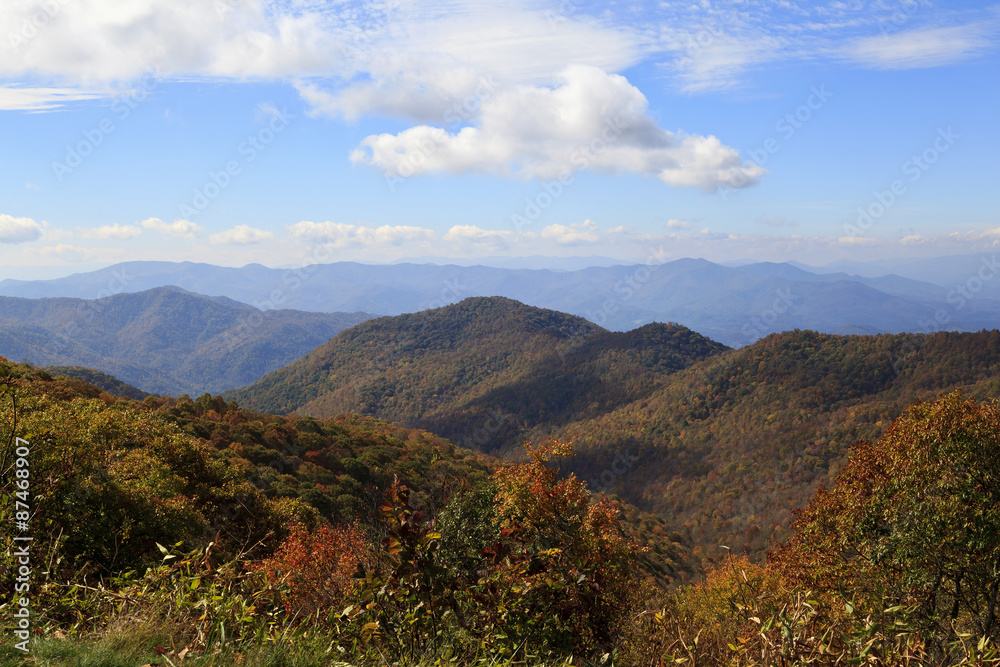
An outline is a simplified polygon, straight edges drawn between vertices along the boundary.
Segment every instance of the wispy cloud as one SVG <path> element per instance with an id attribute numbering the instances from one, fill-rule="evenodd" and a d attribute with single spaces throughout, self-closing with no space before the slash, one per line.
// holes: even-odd
<path id="1" fill-rule="evenodd" d="M 889 34 L 853 39 L 843 49 L 843 56 L 852 62 L 880 69 L 905 69 L 934 67 L 948 65 L 980 55 L 993 47 L 992 37 L 995 32 L 989 25 L 972 24 L 960 26 L 916 29 Z"/>
<path id="2" fill-rule="evenodd" d="M 71 88 L 63 88 L 12 86 L 0 86 L 0 110 L 9 110 L 33 112 L 40 112 L 57 110 L 72 102 L 97 99 L 106 96 L 106 92 L 90 91 Z"/>

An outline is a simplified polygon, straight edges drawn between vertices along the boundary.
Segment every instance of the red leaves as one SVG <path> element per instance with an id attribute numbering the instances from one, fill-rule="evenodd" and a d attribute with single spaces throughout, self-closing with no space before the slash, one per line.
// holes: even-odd
<path id="1" fill-rule="evenodd" d="M 290 615 L 307 616 L 319 609 L 341 604 L 353 586 L 352 577 L 359 563 L 370 559 L 372 549 L 359 525 L 333 527 L 323 522 L 312 533 L 302 524 L 293 525 L 291 533 L 272 557 L 260 563 L 257 569 L 264 573 L 269 583 L 283 582 L 287 588 L 283 604 Z"/>

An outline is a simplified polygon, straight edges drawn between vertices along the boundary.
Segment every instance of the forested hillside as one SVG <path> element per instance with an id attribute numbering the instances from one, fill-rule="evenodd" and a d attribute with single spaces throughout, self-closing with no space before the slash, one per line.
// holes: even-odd
<path id="1" fill-rule="evenodd" d="M 437 435 L 364 416 L 347 415 L 331 420 L 261 414 L 207 394 L 197 399 L 148 396 L 142 401 L 113 396 L 81 379 L 60 376 L 0 357 L 4 442 L 13 432 L 33 445 L 34 496 L 47 498 L 31 522 L 48 536 L 65 535 L 49 546 L 64 549 L 61 568 L 104 576 L 144 562 L 158 553 L 155 543 L 195 546 L 215 541 L 215 550 L 232 555 L 260 540 L 258 554 L 269 554 L 287 534 L 292 520 L 315 526 L 318 521 L 376 527 L 382 496 L 396 478 L 411 490 L 410 504 L 433 518 L 454 497 L 482 485 L 499 464 L 496 459 L 455 445 Z M 644 564 L 648 576 L 665 584 L 692 574 L 684 547 L 660 518 L 619 503 L 630 536 L 652 550 Z"/>
<path id="2" fill-rule="evenodd" d="M 222 297 L 207 297 L 172 287 L 161 287 L 143 292 L 120 294 L 94 300 L 63 298 L 31 299 L 0 297 L 0 354 L 39 365 L 82 366 L 108 373 L 144 391 L 171 395 L 213 393 L 245 385 L 302 356 L 345 328 L 370 318 L 365 313 L 316 313 L 286 310 L 262 310 Z"/>
<path id="3" fill-rule="evenodd" d="M 525 429 L 550 427 L 606 412 L 633 399 L 648 395 L 666 376 L 727 348 L 679 325 L 650 324 L 627 333 L 608 332 L 582 318 L 527 306 L 504 298 L 469 298 L 458 304 L 419 313 L 372 320 L 343 332 L 300 360 L 269 375 L 249 387 L 224 394 L 227 398 L 257 410 L 281 414 L 293 411 L 323 418 L 352 411 L 427 429 L 461 443 L 488 451 L 519 444 Z"/>
<path id="4" fill-rule="evenodd" d="M 258 414 L 207 394 L 196 400 L 147 397 L 141 402 L 109 395 L 83 380 L 57 376 L 0 358 L 0 474 L 17 482 L 0 493 L 0 518 L 32 546 L 5 552 L 0 587 L 27 581 L 31 595 L 0 606 L 26 620 L 0 642 L 2 664 L 22 664 L 26 652 L 43 664 L 166 664 L 275 666 L 470 664 L 655 666 L 673 663 L 724 665 L 811 664 L 985 665 L 998 663 L 995 566 L 1000 552 L 997 473 L 1000 408 L 955 393 L 909 408 L 875 443 L 857 443 L 831 491 L 819 491 L 762 564 L 736 555 L 689 584 L 694 569 L 672 523 L 590 492 L 584 482 L 563 468 L 573 446 L 556 440 L 527 448 L 525 463 L 502 462 L 458 447 L 429 433 L 354 415 L 330 421 Z M 857 383 L 845 382 L 808 368 L 796 381 L 819 389 L 788 409 L 809 412 L 832 390 L 854 397 L 894 383 L 875 373 Z M 732 373 L 705 378 L 737 393 L 755 388 L 739 377 L 768 360 L 761 354 L 728 360 Z M 947 366 L 903 380 L 913 387 L 963 376 L 965 369 Z M 769 342 L 790 357 L 810 351 L 809 336 Z M 960 360 L 983 372 L 996 336 L 977 341 L 985 348 Z M 925 341 L 935 354 L 969 349 L 969 341 Z M 815 337 L 811 351 L 830 362 L 840 357 L 836 348 Z M 884 338 L 858 353 L 856 369 L 864 370 L 869 355 L 885 351 Z"/>
<path id="5" fill-rule="evenodd" d="M 331 416 L 343 412 L 359 412 L 431 431 L 486 452 L 517 456 L 521 440 L 541 441 L 550 436 L 574 443 L 575 455 L 569 466 L 595 489 L 616 493 L 643 509 L 662 516 L 694 545 L 697 559 L 712 561 L 724 555 L 721 544 L 759 559 L 770 542 L 784 535 L 793 510 L 804 505 L 820 484 L 830 485 L 854 441 L 873 438 L 910 403 L 961 387 L 976 397 L 1000 396 L 1000 336 L 999 332 L 840 336 L 804 331 L 775 334 L 741 350 L 729 351 L 682 326 L 653 324 L 625 333 L 606 332 L 571 316 L 531 308 L 503 299 L 469 299 L 452 306 L 413 315 L 376 319 L 347 331 L 299 361 L 228 397 L 262 410 Z"/>
<path id="6" fill-rule="evenodd" d="M 793 509 L 804 505 L 820 485 L 830 486 L 855 441 L 874 439 L 915 400 L 928 400 L 959 387 L 975 398 L 1000 397 L 1000 331 L 843 337 L 799 331 L 773 335 L 751 346 L 716 356 L 671 376 L 669 383 L 645 397 L 601 416 L 551 430 L 554 435 L 572 441 L 578 453 L 573 469 L 586 479 L 599 480 L 603 476 L 608 488 L 642 507 L 662 516 L 696 544 L 699 557 L 715 560 L 724 554 L 718 544 L 760 556 L 770 541 L 783 537 Z M 628 455 L 629 468 L 610 475 L 617 457 Z"/>

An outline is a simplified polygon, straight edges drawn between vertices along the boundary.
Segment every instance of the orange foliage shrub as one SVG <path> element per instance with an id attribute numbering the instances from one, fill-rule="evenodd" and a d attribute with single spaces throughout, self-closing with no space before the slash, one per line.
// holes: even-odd
<path id="1" fill-rule="evenodd" d="M 321 523 L 311 532 L 303 523 L 293 525 L 290 534 L 272 557 L 259 563 L 257 568 L 271 585 L 281 583 L 286 587 L 283 600 L 286 611 L 293 616 L 306 617 L 334 606 L 340 606 L 353 587 L 353 576 L 360 563 L 366 563 L 372 558 L 372 547 L 358 524 L 332 527 L 329 523 Z"/>

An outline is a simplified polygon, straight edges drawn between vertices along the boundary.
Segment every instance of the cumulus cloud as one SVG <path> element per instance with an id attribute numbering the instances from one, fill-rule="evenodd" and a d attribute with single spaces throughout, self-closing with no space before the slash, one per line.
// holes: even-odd
<path id="1" fill-rule="evenodd" d="M 914 29 L 891 34 L 859 38 L 849 42 L 843 49 L 844 57 L 857 63 L 881 69 L 904 69 L 934 67 L 951 64 L 978 55 L 991 46 L 989 27 L 978 23 L 959 26 Z"/>
<path id="2" fill-rule="evenodd" d="M 341 42 L 331 37 L 346 27 L 335 13 L 302 3 L 289 4 L 267 0 L 228 2 L 206 2 L 202 0 L 134 0 L 124 3 L 107 0 L 77 0 L 46 3 L 28 2 L 7 2 L 0 4 L 0 34 L 5 35 L 0 66 L 0 77 L 18 78 L 26 73 L 53 80 L 76 80 L 85 84 L 130 80 L 155 67 L 168 76 L 193 74 L 235 78 L 296 76 L 327 72 L 343 60 Z"/>
<path id="3" fill-rule="evenodd" d="M 353 162 L 376 166 L 388 175 L 479 172 L 518 178 L 554 179 L 585 167 L 608 172 L 630 172 L 656 176 L 666 184 L 714 190 L 720 186 L 742 187 L 756 183 L 766 171 L 755 163 L 742 161 L 738 151 L 724 145 L 717 137 L 674 133 L 661 129 L 647 112 L 648 102 L 644 95 L 624 78 L 590 66 L 572 65 L 561 71 L 557 87 L 517 86 L 502 89 L 481 103 L 479 124 L 452 133 L 424 124 L 396 134 L 371 135 L 350 155 Z"/>
<path id="4" fill-rule="evenodd" d="M 274 239 L 273 232 L 251 227 L 247 225 L 238 225 L 230 229 L 209 236 L 209 241 L 214 244 L 221 245 L 246 245 L 258 243 L 262 241 Z"/>
<path id="5" fill-rule="evenodd" d="M 167 78 L 209 77 L 243 80 L 249 78 L 298 81 L 303 96 L 318 112 L 353 117 L 371 113 L 438 119 L 452 104 L 469 96 L 482 77 L 491 73 L 508 82 L 541 81 L 566 62 L 579 62 L 617 71 L 642 61 L 643 49 L 636 30 L 597 20 L 575 7 L 559 15 L 528 0 L 499 0 L 487 4 L 470 0 L 419 0 L 403 3 L 338 3 L 316 0 L 130 0 L 126 4 L 109 0 L 64 0 L 47 2 L 0 2 L 0 79 L 76 82 L 97 87 L 132 80 L 153 69 Z M 35 104 L 20 94 L 18 105 Z"/>
<path id="6" fill-rule="evenodd" d="M 583 222 L 569 225 L 554 224 L 546 227 L 540 232 L 541 238 L 552 240 L 561 245 L 580 245 L 590 243 L 595 243 L 599 240 L 598 227 L 593 221 L 588 219 Z"/>
<path id="7" fill-rule="evenodd" d="M 164 235 L 190 239 L 194 238 L 202 229 L 202 227 L 193 222 L 183 219 L 179 219 L 171 223 L 167 223 L 160 219 L 154 217 L 145 220 L 141 223 L 144 228 L 157 231 Z"/>
<path id="8" fill-rule="evenodd" d="M 38 240 L 42 235 L 46 228 L 46 224 L 37 222 L 31 218 L 21 217 L 16 218 L 6 214 L 0 214 L 0 243 L 14 244 L 28 242 Z"/>
<path id="9" fill-rule="evenodd" d="M 570 63 L 579 63 L 617 72 L 643 60 L 642 38 L 634 29 L 591 18 L 581 7 L 546 8 L 525 0 L 497 0 L 487 3 L 464 0 L 418 0 L 400 5 L 386 19 L 347 39 L 346 48 L 350 64 L 365 76 L 352 76 L 346 86 L 325 87 L 312 81 L 297 85 L 304 99 L 312 105 L 314 113 L 353 119 L 370 113 L 442 125 L 474 119 L 479 102 L 491 96 L 498 86 L 550 83 L 552 72 Z"/>
<path id="10" fill-rule="evenodd" d="M 687 220 L 675 219 L 671 218 L 666 222 L 666 226 L 671 229 L 690 229 L 692 225 L 691 221 Z"/>
<path id="11" fill-rule="evenodd" d="M 384 225 L 377 227 L 372 227 L 345 223 L 301 221 L 290 226 L 289 234 L 292 238 L 330 245 L 335 248 L 374 246 L 397 246 L 410 243 L 415 244 L 423 244 L 434 240 L 435 236 L 433 231 L 425 228 L 413 226 L 396 226 Z"/>
<path id="12" fill-rule="evenodd" d="M 137 225 L 123 225 L 116 223 L 112 225 L 104 225 L 93 228 L 79 230 L 78 235 L 83 238 L 94 239 L 114 239 L 123 240 L 139 236 L 142 232 L 142 228 Z"/>

